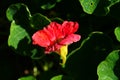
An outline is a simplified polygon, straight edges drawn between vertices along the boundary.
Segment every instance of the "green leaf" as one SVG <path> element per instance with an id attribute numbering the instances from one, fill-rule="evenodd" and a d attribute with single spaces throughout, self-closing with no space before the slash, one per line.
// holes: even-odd
<path id="1" fill-rule="evenodd" d="M 46 26 L 52 21 L 50 20 L 45 16 L 39 13 L 34 14 L 31 18 L 31 26 L 36 29 L 39 30 L 37 29 L 41 29 Z"/>
<path id="2" fill-rule="evenodd" d="M 51 21 L 56 21 L 54 22 L 62 23 L 64 20 L 58 17 L 54 17 L 56 18 L 51 18 Z"/>
<path id="3" fill-rule="evenodd" d="M 59 75 L 54 77 L 50 80 L 62 80 L 63 75 Z"/>
<path id="4" fill-rule="evenodd" d="M 118 80 L 117 76 L 113 73 L 115 72 L 113 71 L 116 64 L 116 62 L 119 58 L 119 55 L 120 51 L 119 50 L 115 50 L 113 51 L 108 55 L 104 61 L 103 61 L 98 65 L 97 72 L 99 79 L 100 80 Z"/>
<path id="5" fill-rule="evenodd" d="M 36 80 L 36 78 L 32 76 L 25 76 L 27 77 L 22 77 L 17 80 Z"/>
<path id="6" fill-rule="evenodd" d="M 48 3 L 41 6 L 42 9 L 50 9 L 54 7 L 55 7 L 56 3 L 52 4 Z"/>
<path id="7" fill-rule="evenodd" d="M 67 75 L 72 77 L 73 80 L 96 80 L 96 77 L 94 76 L 97 76 L 96 71 L 97 66 L 100 62 L 100 61 L 104 59 L 112 49 L 112 47 L 111 38 L 110 38 L 106 35 L 101 32 L 94 32 L 92 33 L 82 42 L 80 47 L 70 53 L 69 54 L 67 58 L 66 64 L 65 65 L 65 69 L 67 73 Z"/>
<path id="8" fill-rule="evenodd" d="M 116 27 L 114 31 L 114 33 L 116 37 L 116 38 L 120 43 L 120 27 Z"/>
<path id="9" fill-rule="evenodd" d="M 35 5 L 39 8 L 43 9 L 44 10 L 48 10 L 53 8 L 57 5 L 55 4 L 62 1 L 63 0 L 35 0 L 31 2 L 35 3 L 33 4 Z"/>
<path id="10" fill-rule="evenodd" d="M 48 0 L 44 0 L 43 2 L 43 0 L 41 1 L 43 4 L 41 6 L 42 9 L 47 10 L 54 8 L 57 2 L 60 2 L 62 0 L 50 0 L 52 1 Z"/>
<path id="11" fill-rule="evenodd" d="M 117 3 L 119 3 L 120 1 L 120 0 L 106 0 L 102 1 L 104 0 L 100 0 L 99 5 L 98 3 L 97 7 L 94 12 L 95 15 L 105 16 L 106 15 L 110 12 L 111 7 Z"/>
<path id="12" fill-rule="evenodd" d="M 25 38 L 27 38 L 28 41 L 27 42 L 28 45 L 31 41 L 31 39 L 29 35 L 24 28 L 23 29 L 20 25 L 16 25 L 14 20 L 11 24 L 10 30 L 10 34 L 8 40 L 8 45 L 14 48 L 15 49 L 19 48 L 18 47 L 19 42 Z M 24 44 L 23 43 L 23 45 L 24 45 Z"/>
<path id="13" fill-rule="evenodd" d="M 99 0 L 79 0 L 84 11 L 85 12 L 89 14 L 92 14 L 96 8 L 99 2 Z"/>
<path id="14" fill-rule="evenodd" d="M 18 24 L 19 23 L 21 22 L 26 23 L 23 21 L 26 21 L 30 18 L 28 17 L 32 17 L 31 16 L 30 12 L 28 8 L 25 4 L 21 3 L 16 3 L 18 4 L 13 4 L 9 6 L 6 12 L 6 15 L 9 21 L 15 20 Z M 21 14 L 22 14 L 22 15 L 21 16 Z"/>
<path id="15" fill-rule="evenodd" d="M 120 7 L 120 2 L 118 3 L 113 6 L 111 6 L 110 11 L 110 16 L 114 17 L 115 19 L 119 20 L 120 23 L 120 11 L 119 13 Z"/>

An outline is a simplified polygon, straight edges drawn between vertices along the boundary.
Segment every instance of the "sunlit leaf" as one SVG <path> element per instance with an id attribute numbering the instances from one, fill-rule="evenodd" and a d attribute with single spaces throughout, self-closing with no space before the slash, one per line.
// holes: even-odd
<path id="1" fill-rule="evenodd" d="M 114 33 L 116 37 L 116 38 L 120 43 L 120 27 L 116 27 L 114 31 Z"/>
<path id="2" fill-rule="evenodd" d="M 28 40 L 27 43 L 30 43 L 31 41 L 29 34 L 26 32 L 26 30 L 19 25 L 16 25 L 14 21 L 11 23 L 10 32 L 10 34 L 8 40 L 8 45 L 14 48 L 15 49 L 17 49 L 19 42 L 25 38 L 29 39 Z"/>
<path id="3" fill-rule="evenodd" d="M 89 14 L 92 14 L 96 8 L 99 2 L 99 0 L 79 0 L 84 11 L 85 12 Z"/>
<path id="4" fill-rule="evenodd" d="M 120 51 L 118 50 L 114 50 L 116 51 L 112 51 L 106 58 L 106 59 L 99 64 L 97 69 L 97 73 L 99 77 L 99 79 L 97 80 L 118 80 L 117 76 L 114 74 L 114 68 L 116 64 L 116 62 L 119 58 L 119 55 Z"/>

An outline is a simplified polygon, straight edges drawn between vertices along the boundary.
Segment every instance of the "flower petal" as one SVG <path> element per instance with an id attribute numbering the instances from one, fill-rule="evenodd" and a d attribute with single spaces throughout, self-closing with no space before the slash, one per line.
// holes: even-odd
<path id="1" fill-rule="evenodd" d="M 46 54 L 52 52 L 59 52 L 59 51 L 61 47 L 62 46 L 64 46 L 57 43 L 54 44 L 54 45 L 46 47 L 45 52 Z"/>
<path id="2" fill-rule="evenodd" d="M 48 27 L 43 29 L 44 31 L 48 36 L 51 41 L 52 42 L 56 40 L 56 37 L 53 29 L 49 24 Z"/>
<path id="3" fill-rule="evenodd" d="M 62 63 L 60 64 L 64 65 L 66 62 L 66 57 L 68 53 L 68 45 L 64 45 L 63 47 L 62 45 L 58 54 L 60 55 L 62 59 Z"/>
<path id="4" fill-rule="evenodd" d="M 74 42 L 76 42 L 80 40 L 81 36 L 77 34 L 73 34 L 69 35 L 58 43 L 62 45 L 70 44 Z"/>
<path id="5" fill-rule="evenodd" d="M 63 31 L 65 35 L 73 34 L 74 33 L 78 30 L 79 24 L 76 22 L 71 22 L 73 21 L 67 22 L 69 21 L 64 21 L 62 25 Z"/>
<path id="6" fill-rule="evenodd" d="M 55 23 L 57 22 L 53 22 L 50 24 L 53 29 L 56 36 L 56 39 L 60 39 L 64 37 L 62 30 L 62 28 L 61 24 Z"/>
<path id="7" fill-rule="evenodd" d="M 42 30 L 41 30 L 37 31 L 37 32 L 33 34 L 32 38 L 33 42 L 33 44 L 38 45 L 42 47 L 46 47 L 50 45 L 50 41 L 48 37 L 44 31 Z"/>

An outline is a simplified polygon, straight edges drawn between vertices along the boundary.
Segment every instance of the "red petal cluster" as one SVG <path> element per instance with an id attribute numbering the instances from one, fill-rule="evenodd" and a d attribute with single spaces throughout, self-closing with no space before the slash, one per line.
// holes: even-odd
<path id="1" fill-rule="evenodd" d="M 61 46 L 70 44 L 74 42 L 76 42 L 80 40 L 81 36 L 77 34 L 73 34 L 78 30 L 79 24 L 76 22 L 69 21 L 65 21 L 61 24 L 60 24 L 56 22 L 51 22 L 48 26 L 43 28 L 43 30 L 40 30 L 33 34 L 32 39 L 33 39 L 33 43 L 34 45 L 38 45 L 42 47 L 45 47 L 45 53 L 55 52 L 60 50 Z"/>

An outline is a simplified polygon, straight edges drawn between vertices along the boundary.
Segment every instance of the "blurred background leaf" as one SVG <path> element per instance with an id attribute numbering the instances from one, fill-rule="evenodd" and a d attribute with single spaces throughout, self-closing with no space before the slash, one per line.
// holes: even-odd
<path id="1" fill-rule="evenodd" d="M 60 75 L 56 76 L 50 79 L 53 80 L 62 80 L 62 76 L 64 75 Z"/>
<path id="2" fill-rule="evenodd" d="M 25 76 L 27 77 L 22 77 L 17 80 L 35 80 L 37 79 L 33 76 Z"/>

